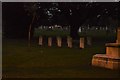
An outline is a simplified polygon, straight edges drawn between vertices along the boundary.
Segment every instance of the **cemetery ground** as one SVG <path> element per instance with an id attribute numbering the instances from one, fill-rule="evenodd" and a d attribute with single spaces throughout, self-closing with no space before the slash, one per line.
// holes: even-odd
<path id="1" fill-rule="evenodd" d="M 87 47 L 83 49 L 79 49 L 78 47 L 68 48 L 66 47 L 68 46 L 64 46 L 60 48 L 59 48 L 56 46 L 55 45 L 51 47 L 43 46 L 39 46 L 37 41 L 31 43 L 31 47 L 29 49 L 27 45 L 27 40 L 19 39 L 3 39 L 3 69 L 3 75 L 2 73 L 3 78 L 120 78 L 120 76 L 119 71 L 102 68 L 92 66 L 91 64 L 92 56 L 97 53 L 105 53 L 105 46 L 103 42 L 97 42 L 95 43 L 91 46 L 87 46 Z"/>

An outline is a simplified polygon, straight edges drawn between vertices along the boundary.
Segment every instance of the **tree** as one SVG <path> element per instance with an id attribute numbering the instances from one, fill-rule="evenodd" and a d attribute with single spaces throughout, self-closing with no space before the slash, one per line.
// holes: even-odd
<path id="1" fill-rule="evenodd" d="M 4 34 L 2 35 L 5 36 L 7 38 L 20 38 L 18 39 L 22 38 L 26 38 L 27 34 L 27 30 L 28 30 L 26 26 L 28 25 L 28 21 L 29 21 L 28 17 L 24 9 L 23 4 L 24 3 L 10 2 L 12 3 L 4 2 L 6 3 L 2 3 L 2 15 L 3 29 Z"/>
<path id="2" fill-rule="evenodd" d="M 34 21 L 37 16 L 37 10 L 38 8 L 36 3 L 24 3 L 24 7 L 26 12 L 27 12 L 29 16 L 32 16 L 32 18 L 31 22 L 29 26 L 28 35 L 28 45 L 30 48 L 31 38 L 31 32 Z"/>
<path id="3" fill-rule="evenodd" d="M 28 11 L 33 13 L 31 14 L 33 15 L 35 11 L 36 13 L 36 9 L 37 9 L 39 14 L 40 18 L 37 19 L 39 19 L 39 23 L 41 24 L 48 25 L 53 25 L 58 24 L 62 25 L 66 24 L 71 26 L 70 30 L 71 34 L 72 37 L 74 38 L 78 37 L 78 31 L 80 26 L 84 24 L 88 19 L 90 24 L 91 22 L 93 26 L 94 25 L 98 24 L 101 25 L 103 24 L 103 19 L 105 20 L 104 23 L 106 25 L 108 25 L 108 20 L 109 18 L 107 17 L 112 16 L 113 13 L 114 15 L 114 8 L 118 7 L 115 5 L 118 3 L 93 3 L 89 2 L 85 3 L 58 3 L 54 2 L 50 3 L 30 3 L 33 4 L 31 5 L 29 5 Z M 35 4 L 39 4 L 38 5 L 37 8 L 35 6 L 33 6 L 33 9 L 32 6 L 33 5 Z M 42 8 L 38 8 L 38 7 L 40 7 Z M 99 23 L 96 22 L 100 21 L 99 22 Z M 31 29 L 30 27 L 29 31 Z M 31 8 L 32 10 L 31 12 Z M 107 12 L 108 10 L 108 14 Z"/>

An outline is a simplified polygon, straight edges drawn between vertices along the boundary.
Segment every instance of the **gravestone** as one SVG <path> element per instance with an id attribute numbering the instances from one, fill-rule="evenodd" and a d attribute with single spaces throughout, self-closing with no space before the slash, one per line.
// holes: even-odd
<path id="1" fill-rule="evenodd" d="M 67 39 L 67 43 L 69 48 L 72 48 L 72 38 L 68 36 Z"/>
<path id="2" fill-rule="evenodd" d="M 117 37 L 117 42 L 115 43 L 120 43 L 120 28 L 116 31 L 118 32 Z"/>
<path id="3" fill-rule="evenodd" d="M 72 38 L 70 36 L 69 42 L 70 46 L 68 47 L 72 48 Z"/>
<path id="4" fill-rule="evenodd" d="M 91 37 L 87 37 L 87 45 L 90 45 L 88 46 L 92 45 L 92 38 Z"/>
<path id="5" fill-rule="evenodd" d="M 106 46 L 106 54 L 97 54 L 93 56 L 92 61 L 92 65 L 106 68 L 112 69 L 116 69 L 116 70 L 120 69 L 120 28 L 118 28 L 117 33 L 117 42 L 115 43 L 107 43 Z"/>
<path id="6" fill-rule="evenodd" d="M 80 43 L 79 47 L 82 48 L 84 48 L 84 38 L 80 38 Z"/>
<path id="7" fill-rule="evenodd" d="M 57 37 L 57 46 L 60 47 L 61 47 L 62 41 L 61 37 Z"/>
<path id="8" fill-rule="evenodd" d="M 39 36 L 39 45 L 42 46 L 43 44 L 43 40 L 42 36 Z"/>
<path id="9" fill-rule="evenodd" d="M 51 47 L 52 45 L 52 38 L 50 37 L 48 37 L 48 46 Z"/>

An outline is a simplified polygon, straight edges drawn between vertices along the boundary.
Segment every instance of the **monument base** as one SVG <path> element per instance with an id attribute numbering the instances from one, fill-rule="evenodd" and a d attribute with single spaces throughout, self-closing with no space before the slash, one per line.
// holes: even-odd
<path id="1" fill-rule="evenodd" d="M 105 54 L 97 54 L 93 56 L 92 61 L 92 65 L 95 66 L 107 68 L 109 69 L 120 70 L 120 58 L 116 58 L 110 57 Z"/>

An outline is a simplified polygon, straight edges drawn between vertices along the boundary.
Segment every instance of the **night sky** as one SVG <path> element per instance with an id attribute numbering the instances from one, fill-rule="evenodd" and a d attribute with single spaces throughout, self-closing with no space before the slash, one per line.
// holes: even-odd
<path id="1" fill-rule="evenodd" d="M 72 37 L 77 36 L 77 32 L 76 32 L 82 24 L 88 24 L 92 26 L 106 26 L 109 20 L 110 21 L 114 23 L 112 24 L 116 24 L 113 22 L 120 21 L 119 13 L 119 6 L 118 2 L 109 2 L 104 3 L 106 2 L 99 3 L 101 2 L 92 3 L 74 2 L 68 3 L 70 2 L 64 3 L 66 2 L 58 3 L 57 4 L 52 2 L 46 3 L 48 2 L 44 3 L 43 2 L 41 3 L 37 3 L 38 7 L 37 13 L 37 17 L 33 24 L 34 27 L 37 27 L 41 25 L 52 25 L 56 24 L 65 25 L 71 25 L 71 35 L 74 36 Z M 22 38 L 26 38 L 26 37 L 28 34 L 28 29 L 32 19 L 32 16 L 28 15 L 29 12 L 26 11 L 24 5 L 27 3 L 21 2 L 3 2 L 2 5 L 2 13 L 3 31 L 3 36 L 10 38 L 15 38 L 17 37 Z M 57 10 L 49 11 L 52 7 L 58 8 Z M 45 8 L 46 10 L 47 13 L 45 13 Z"/>

